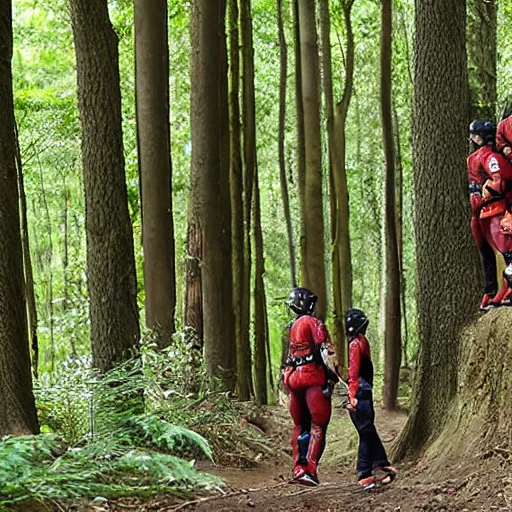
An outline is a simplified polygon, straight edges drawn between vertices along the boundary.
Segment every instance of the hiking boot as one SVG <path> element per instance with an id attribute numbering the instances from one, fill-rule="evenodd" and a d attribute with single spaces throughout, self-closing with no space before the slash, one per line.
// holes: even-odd
<path id="1" fill-rule="evenodd" d="M 512 288 L 509 287 L 506 292 L 504 297 L 501 303 L 502 307 L 503 306 L 509 307 L 512 306 Z"/>
<path id="2" fill-rule="evenodd" d="M 508 298 L 510 291 L 509 285 L 505 277 L 502 281 L 502 287 L 495 296 L 491 298 L 489 303 L 492 307 L 490 309 L 494 308 L 498 308 L 502 306 L 502 301 L 507 298 Z M 485 299 L 485 294 L 484 297 Z"/>
<path id="3" fill-rule="evenodd" d="M 387 485 L 393 482 L 397 475 L 397 471 L 393 466 L 389 466 L 379 468 L 379 476 L 376 476 L 376 482 L 380 485 Z"/>
<path id="4" fill-rule="evenodd" d="M 304 466 L 300 466 L 299 465 L 295 466 L 293 471 L 292 480 L 293 481 L 295 482 L 300 480 L 304 475 L 306 473 L 306 469 Z"/>
<path id="5" fill-rule="evenodd" d="M 363 478 L 358 481 L 359 486 L 364 490 L 368 490 L 372 489 L 376 487 L 376 480 L 374 476 L 368 476 L 370 477 Z"/>
<path id="6" fill-rule="evenodd" d="M 306 472 L 300 478 L 296 480 L 298 482 L 297 483 L 308 486 L 315 486 L 319 485 L 319 481 L 317 477 L 316 476 Z"/>
<path id="7" fill-rule="evenodd" d="M 497 307 L 496 303 L 492 302 L 494 298 L 494 296 L 486 293 L 483 297 L 480 305 L 479 310 L 482 312 L 486 312 L 490 309 Z"/>

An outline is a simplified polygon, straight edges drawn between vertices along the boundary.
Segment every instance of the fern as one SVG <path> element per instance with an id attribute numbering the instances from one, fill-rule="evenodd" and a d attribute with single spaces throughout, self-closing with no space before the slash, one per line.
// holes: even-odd
<path id="1" fill-rule="evenodd" d="M 43 435 L 0 440 L 0 507 L 29 499 L 46 500 L 71 500 L 83 497 L 111 498 L 125 496 L 147 497 L 162 493 L 179 496 L 222 485 L 220 480 L 210 475 L 197 472 L 189 459 L 201 457 L 213 460 L 212 446 L 217 457 L 244 443 L 243 432 L 238 428 L 240 417 L 225 393 L 215 392 L 216 386 L 199 369 L 194 376 L 193 391 L 184 375 L 190 370 L 186 345 L 180 345 L 179 338 L 175 347 L 159 353 L 153 345 L 144 344 L 139 355 L 115 368 L 106 375 L 100 376 L 91 368 L 87 359 L 65 361 L 52 379 L 42 376 L 35 391 Z"/>
<path id="2" fill-rule="evenodd" d="M 210 447 L 204 437 L 189 429 L 171 424 L 153 415 L 139 415 L 131 418 L 126 422 L 126 426 L 130 428 L 133 434 L 133 438 L 137 438 L 141 442 L 147 447 L 161 450 L 172 453 L 182 453 L 189 448 L 198 448 L 208 459 L 213 460 L 213 455 Z"/>
<path id="3" fill-rule="evenodd" d="M 29 436 L 10 439 L 0 442 L 0 506 L 14 503 L 32 498 L 43 500 L 68 500 L 83 497 L 91 498 L 99 495 L 108 498 L 127 496 L 147 497 L 162 493 L 178 496 L 183 496 L 199 489 L 210 489 L 221 485 L 221 481 L 215 477 L 196 471 L 192 462 L 185 461 L 175 456 L 141 449 L 124 447 L 117 436 L 92 443 L 82 448 L 67 448 L 63 453 L 64 441 L 55 436 L 43 434 L 37 437 Z"/>

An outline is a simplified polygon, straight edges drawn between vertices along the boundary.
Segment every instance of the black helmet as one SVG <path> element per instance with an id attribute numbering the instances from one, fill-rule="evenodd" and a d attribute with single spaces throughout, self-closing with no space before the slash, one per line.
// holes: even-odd
<path id="1" fill-rule="evenodd" d="M 480 146 L 484 146 L 495 141 L 496 127 L 493 121 L 486 119 L 479 119 L 472 121 L 469 127 L 469 131 L 470 135 L 479 135 L 482 137 L 483 141 Z"/>
<path id="2" fill-rule="evenodd" d="M 317 301 L 318 297 L 309 290 L 305 288 L 301 287 L 295 287 L 291 292 L 286 303 L 289 308 L 296 314 L 300 316 L 305 315 L 312 315 Z"/>
<path id="3" fill-rule="evenodd" d="M 364 334 L 365 333 L 369 323 L 368 319 L 364 312 L 356 308 L 352 308 L 347 311 L 345 315 L 345 325 L 346 335 L 350 337 L 355 336 L 360 333 Z"/>

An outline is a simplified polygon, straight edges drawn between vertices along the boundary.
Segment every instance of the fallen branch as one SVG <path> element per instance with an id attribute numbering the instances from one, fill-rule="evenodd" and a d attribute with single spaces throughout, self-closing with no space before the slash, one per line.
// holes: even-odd
<path id="1" fill-rule="evenodd" d="M 355 488 L 353 484 L 332 484 L 326 483 L 328 484 L 321 485 L 314 487 L 310 487 L 302 489 L 299 491 L 294 492 L 283 495 L 283 497 L 291 497 L 303 494 L 317 492 L 321 490 L 337 490 L 341 491 L 345 490 L 351 492 Z"/>
<path id="2" fill-rule="evenodd" d="M 162 512 L 174 512 L 183 509 L 188 506 L 201 504 L 207 502 L 233 497 L 239 495 L 246 494 L 254 492 L 258 492 L 276 488 L 283 487 L 290 484 L 287 482 L 281 482 L 283 483 L 276 484 L 269 486 L 259 488 L 245 489 L 229 493 L 219 496 L 212 496 L 189 501 L 185 502 L 181 504 L 168 507 L 159 510 Z"/>

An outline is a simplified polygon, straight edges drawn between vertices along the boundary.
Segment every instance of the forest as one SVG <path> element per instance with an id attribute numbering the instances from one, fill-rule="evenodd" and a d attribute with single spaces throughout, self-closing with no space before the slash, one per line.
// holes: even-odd
<path id="1" fill-rule="evenodd" d="M 345 510 L 343 500 L 350 500 L 352 510 L 508 510 L 512 505 L 510 373 L 512 348 L 510 307 L 479 313 L 484 281 L 478 250 L 472 237 L 467 165 L 469 123 L 477 118 L 499 122 L 512 109 L 512 0 L 1 0 L 0 5 L 0 179 L 0 510 L 240 510 L 248 508 L 290 510 Z M 291 491 L 286 482 L 293 462 L 289 439 L 293 426 L 282 376 L 289 348 L 287 327 L 295 318 L 285 301 L 298 285 L 318 295 L 315 316 L 327 326 L 343 380 L 347 380 L 349 361 L 343 315 L 353 306 L 366 312 L 375 377 L 374 391 L 377 425 L 401 477 L 388 489 L 362 495 L 356 488 L 357 433 L 339 402 L 344 384 L 334 388 L 332 417 L 318 487 Z M 504 259 L 497 253 L 499 273 Z"/>

